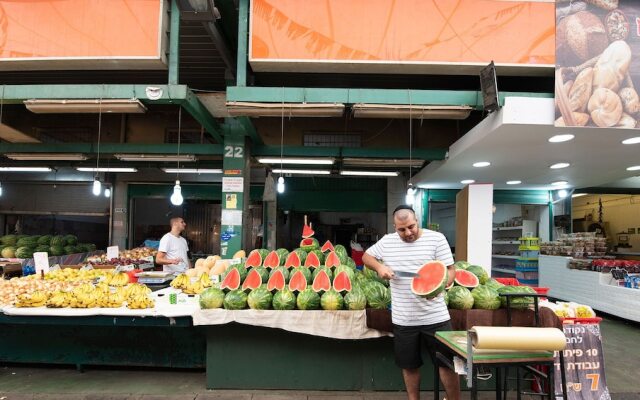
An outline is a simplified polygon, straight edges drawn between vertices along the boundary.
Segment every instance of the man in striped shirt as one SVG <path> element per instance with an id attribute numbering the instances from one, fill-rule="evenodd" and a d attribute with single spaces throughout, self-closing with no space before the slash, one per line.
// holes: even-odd
<path id="1" fill-rule="evenodd" d="M 455 276 L 454 262 L 447 239 L 441 233 L 420 228 L 413 209 L 409 206 L 401 205 L 396 208 L 393 214 L 395 233 L 388 234 L 367 250 L 363 257 L 364 264 L 376 272 L 381 278 L 390 280 L 392 299 L 392 320 L 394 327 L 394 350 L 397 365 L 401 368 L 409 400 L 419 400 L 420 380 L 420 368 L 422 364 L 421 349 L 424 345 L 431 358 L 435 363 L 435 332 L 451 330 L 450 316 L 442 295 L 430 300 L 414 295 L 411 290 L 411 277 L 397 277 L 394 272 L 401 272 L 415 273 L 426 261 L 439 260 L 449 267 L 448 285 L 452 283 Z M 461 397 L 458 375 L 449 368 L 439 367 L 439 375 L 447 394 L 447 400 L 457 400 Z M 384 264 L 377 260 L 383 260 Z"/>

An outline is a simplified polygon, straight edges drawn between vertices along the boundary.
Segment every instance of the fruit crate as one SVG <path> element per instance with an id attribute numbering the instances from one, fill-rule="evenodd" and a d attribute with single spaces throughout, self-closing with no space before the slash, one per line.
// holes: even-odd
<path id="1" fill-rule="evenodd" d="M 533 280 L 538 280 L 538 269 L 536 268 L 520 268 L 516 267 L 516 279 L 518 279 L 521 283 L 525 283 L 526 281 Z"/>

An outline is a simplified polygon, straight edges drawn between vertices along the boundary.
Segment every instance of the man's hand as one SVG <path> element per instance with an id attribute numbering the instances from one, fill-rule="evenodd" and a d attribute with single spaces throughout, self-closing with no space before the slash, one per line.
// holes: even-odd
<path id="1" fill-rule="evenodd" d="M 363 256 L 363 262 L 366 268 L 372 269 L 377 273 L 380 278 L 388 280 L 394 278 L 394 274 L 392 269 L 383 264 L 377 260 L 372 256 L 366 253 Z"/>
<path id="2" fill-rule="evenodd" d="M 182 258 L 178 258 L 180 257 L 172 259 L 169 260 L 172 265 L 178 264 L 182 262 Z"/>
<path id="3" fill-rule="evenodd" d="M 394 278 L 395 277 L 394 273 L 392 269 L 385 265 L 381 264 L 379 268 L 377 270 L 378 276 L 383 279 L 389 280 Z"/>

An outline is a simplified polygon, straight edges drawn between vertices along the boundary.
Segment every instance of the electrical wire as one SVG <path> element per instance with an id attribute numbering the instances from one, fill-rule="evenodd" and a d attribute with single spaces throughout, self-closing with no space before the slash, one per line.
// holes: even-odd
<path id="1" fill-rule="evenodd" d="M 179 180 L 180 159 L 181 134 L 181 124 L 182 106 L 179 106 L 178 128 L 178 132 L 177 153 L 177 163 L 176 180 Z"/>
<path id="2" fill-rule="evenodd" d="M 282 98 L 281 119 L 281 149 L 280 154 L 281 164 L 280 173 L 280 177 L 282 177 L 283 165 L 283 148 L 284 128 L 284 101 L 285 89 L 283 85 L 282 92 Z"/>

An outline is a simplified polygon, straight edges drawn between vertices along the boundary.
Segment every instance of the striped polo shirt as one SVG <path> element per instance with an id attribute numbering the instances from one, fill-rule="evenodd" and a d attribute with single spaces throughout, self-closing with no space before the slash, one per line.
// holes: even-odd
<path id="1" fill-rule="evenodd" d="M 448 266 L 454 262 L 448 242 L 443 234 L 423 228 L 421 237 L 412 243 L 403 242 L 398 233 L 387 234 L 365 252 L 378 259 L 382 259 L 384 264 L 395 271 L 415 272 L 428 261 L 439 260 Z M 414 295 L 411 290 L 412 278 L 401 278 L 397 276 L 389 281 L 392 297 L 392 322 L 397 325 L 406 326 L 428 325 L 440 323 L 450 320 L 450 316 L 442 295 L 430 300 Z"/>

